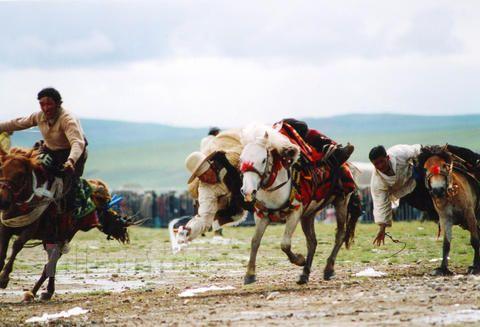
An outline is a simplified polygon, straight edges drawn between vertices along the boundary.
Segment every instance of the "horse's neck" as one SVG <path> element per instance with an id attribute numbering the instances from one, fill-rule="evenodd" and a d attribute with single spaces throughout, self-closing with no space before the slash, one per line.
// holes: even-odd
<path id="1" fill-rule="evenodd" d="M 283 206 L 288 200 L 291 192 L 292 184 L 290 179 L 288 170 L 283 167 L 279 171 L 277 177 L 272 185 L 267 189 L 260 189 L 257 194 L 257 200 L 261 201 L 267 208 L 272 209 L 277 209 Z M 273 191 L 267 191 L 273 189 L 281 184 L 285 183 L 287 180 L 287 183 L 278 189 Z"/>

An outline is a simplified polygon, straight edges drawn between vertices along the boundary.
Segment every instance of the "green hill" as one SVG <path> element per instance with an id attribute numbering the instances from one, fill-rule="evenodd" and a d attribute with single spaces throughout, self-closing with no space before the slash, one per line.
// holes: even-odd
<path id="1" fill-rule="evenodd" d="M 156 124 L 149 124 L 83 119 L 82 124 L 89 141 L 89 157 L 85 176 L 102 178 L 113 187 L 117 189 L 125 185 L 136 185 L 161 191 L 173 189 L 185 189 L 188 176 L 184 167 L 184 158 L 199 147 L 200 140 L 206 133 L 207 128 L 182 128 Z M 400 143 L 442 144 L 447 142 L 469 147 L 480 152 L 480 115 L 452 116 L 424 116 L 392 115 L 348 115 L 316 119 L 306 119 L 310 126 L 319 130 L 336 140 L 343 143 L 349 141 L 357 147 L 351 159 L 358 161 L 367 161 L 369 148 L 379 144 L 387 146 Z M 39 133 L 29 131 L 15 133 L 12 140 L 15 145 L 28 146 L 41 137 Z"/>

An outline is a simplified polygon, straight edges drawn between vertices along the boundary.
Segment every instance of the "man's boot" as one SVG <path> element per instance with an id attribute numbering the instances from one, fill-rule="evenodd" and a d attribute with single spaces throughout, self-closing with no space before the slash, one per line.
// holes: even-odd
<path id="1" fill-rule="evenodd" d="M 325 157 L 324 161 L 331 167 L 339 167 L 346 162 L 354 151 L 354 146 L 349 143 L 345 146 L 340 145 L 342 144 L 334 145 L 329 145 L 324 147 L 324 151 Z"/>

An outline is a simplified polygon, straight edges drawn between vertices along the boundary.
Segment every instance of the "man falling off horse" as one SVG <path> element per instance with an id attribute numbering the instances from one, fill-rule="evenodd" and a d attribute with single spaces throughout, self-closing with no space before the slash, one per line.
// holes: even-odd
<path id="1" fill-rule="evenodd" d="M 0 133 L 5 132 L 12 132 L 27 129 L 37 125 L 43 137 L 43 141 L 39 146 L 39 150 L 42 154 L 38 157 L 45 168 L 55 174 L 62 170 L 71 178 L 70 198 L 74 197 L 79 178 L 82 176 L 87 156 L 87 152 L 86 147 L 87 143 L 80 123 L 71 113 L 62 107 L 62 98 L 60 94 L 56 89 L 49 87 L 41 90 L 37 96 L 41 110 L 27 117 L 14 119 L 10 121 L 0 123 Z M 74 199 L 69 199 L 70 203 Z"/>
<path id="2" fill-rule="evenodd" d="M 183 243 L 190 241 L 209 230 L 212 226 L 216 229 L 225 224 L 238 223 L 246 216 L 246 210 L 250 208 L 244 201 L 240 191 L 242 182 L 238 168 L 240 155 L 242 148 L 240 141 L 239 130 L 227 130 L 220 133 L 208 142 L 202 145 L 202 151 L 194 152 L 187 157 L 185 162 L 187 170 L 190 172 L 191 176 L 188 182 L 190 192 L 198 201 L 198 214 L 190 220 L 185 227 L 180 227 L 178 242 Z"/>
<path id="3" fill-rule="evenodd" d="M 413 207 L 426 212 L 429 218 L 434 220 L 438 220 L 438 215 L 435 210 L 432 200 L 424 184 L 424 179 L 423 172 L 414 166 L 414 162 L 421 151 L 422 146 L 419 143 L 414 145 L 395 145 L 387 150 L 381 145 L 372 148 L 369 154 L 369 158 L 375 168 L 371 180 L 371 191 L 373 203 L 373 212 L 375 223 L 379 224 L 379 230 L 376 237 L 373 242 L 377 246 L 384 244 L 385 232 L 387 227 L 391 227 L 393 219 L 392 202 L 399 200 L 408 204 Z M 468 149 L 452 145 L 448 145 L 448 150 L 463 160 L 470 166 L 473 171 L 478 171 L 480 167 L 480 156 Z"/>

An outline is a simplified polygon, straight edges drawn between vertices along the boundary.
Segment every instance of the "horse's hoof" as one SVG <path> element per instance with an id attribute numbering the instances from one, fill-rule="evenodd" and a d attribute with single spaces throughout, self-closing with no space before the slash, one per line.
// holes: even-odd
<path id="1" fill-rule="evenodd" d="M 470 266 L 469 268 L 468 266 L 467 274 L 479 275 L 480 273 L 480 267 Z"/>
<path id="2" fill-rule="evenodd" d="M 324 273 L 324 280 L 328 280 L 326 281 L 333 279 L 335 277 L 335 273 L 334 270 L 325 270 Z"/>
<path id="3" fill-rule="evenodd" d="M 256 275 L 246 275 L 244 278 L 244 285 L 246 285 L 251 284 L 256 282 Z"/>
<path id="4" fill-rule="evenodd" d="M 297 282 L 298 285 L 302 285 L 307 284 L 309 280 L 309 276 L 304 274 L 301 274 Z"/>
<path id="5" fill-rule="evenodd" d="M 300 266 L 305 266 L 306 262 L 306 261 L 305 257 L 301 254 L 296 254 L 297 259 L 296 260 L 294 263 L 295 265 Z"/>
<path id="6" fill-rule="evenodd" d="M 9 281 L 9 278 L 5 278 L 7 279 L 1 279 L 0 282 L 0 287 L 1 289 L 5 289 L 8 285 Z"/>
<path id="7" fill-rule="evenodd" d="M 431 274 L 433 276 L 451 276 L 454 274 L 447 268 L 441 268 L 441 267 L 433 270 Z"/>
<path id="8" fill-rule="evenodd" d="M 28 303 L 29 303 L 33 302 L 35 298 L 34 294 L 30 291 L 27 291 L 24 293 L 23 302 Z"/>
<path id="9" fill-rule="evenodd" d="M 43 292 L 42 294 L 41 292 L 40 300 L 43 301 L 48 301 L 52 298 L 53 294 L 48 292 Z"/>

